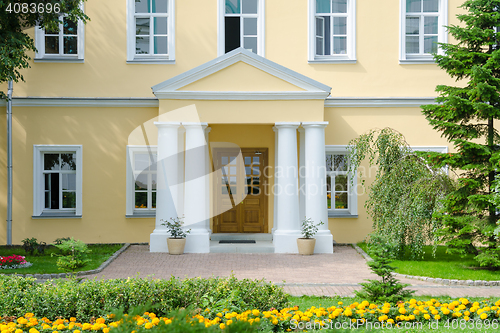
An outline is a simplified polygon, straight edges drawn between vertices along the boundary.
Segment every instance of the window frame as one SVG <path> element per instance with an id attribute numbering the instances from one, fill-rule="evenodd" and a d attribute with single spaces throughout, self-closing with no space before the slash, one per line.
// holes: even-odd
<path id="1" fill-rule="evenodd" d="M 133 169 L 134 155 L 140 153 L 144 154 L 145 153 L 157 155 L 157 145 L 127 145 L 126 178 L 126 217 L 154 217 L 156 214 L 156 208 L 135 208 L 135 176 L 136 170 Z M 151 196 L 151 207 L 152 205 L 152 189 L 148 178 L 148 188 L 147 190 L 148 200 Z M 152 173 L 150 170 L 148 173 Z"/>
<path id="2" fill-rule="evenodd" d="M 356 63 L 356 0 L 347 0 L 347 13 L 344 15 L 347 17 L 346 40 L 346 54 L 316 55 L 316 0 L 309 0 L 308 13 L 308 23 L 309 27 L 308 38 L 308 63 Z M 335 16 L 331 14 L 327 14 L 330 16 Z M 323 34 L 323 38 L 325 38 L 324 33 Z"/>
<path id="3" fill-rule="evenodd" d="M 167 29 L 168 43 L 168 54 L 165 55 L 161 54 L 157 55 L 151 54 L 144 55 L 136 54 L 136 25 L 135 0 L 127 0 L 127 63 L 136 64 L 175 64 L 175 0 L 168 0 L 168 7 L 166 15 L 155 15 L 158 16 L 164 16 L 168 17 Z M 153 16 L 152 13 L 141 13 L 140 16 Z M 152 29 L 154 28 L 150 27 L 150 37 Z"/>
<path id="4" fill-rule="evenodd" d="M 348 171 L 344 171 L 340 172 L 348 176 L 347 182 L 349 190 L 347 195 L 348 199 L 348 209 L 337 209 L 333 207 L 329 209 L 327 208 L 329 218 L 358 218 L 358 200 L 356 191 L 357 185 L 357 171 L 354 171 L 354 173 L 350 173 L 348 169 Z M 348 155 L 349 153 L 346 145 L 325 145 L 325 162 L 327 155 Z M 324 170 L 326 171 L 326 176 L 339 173 L 336 171 L 328 171 Z M 329 185 L 325 178 L 325 186 Z M 354 177 L 353 181 L 351 179 Z"/>
<path id="5" fill-rule="evenodd" d="M 409 54 L 406 53 L 406 0 L 400 0 L 400 45 L 399 64 L 424 64 L 435 63 L 433 55 L 429 53 Z M 439 8 L 438 11 L 438 43 L 448 43 L 448 35 L 446 27 L 448 23 L 448 0 L 437 0 Z M 424 22 L 421 22 L 419 31 L 419 40 L 425 35 L 422 27 Z M 437 54 L 443 54 L 442 50 L 438 45 Z M 420 16 L 425 16 L 421 12 Z M 417 15 L 414 14 L 410 16 Z"/>
<path id="6" fill-rule="evenodd" d="M 83 164 L 82 157 L 82 145 L 33 145 L 33 217 L 82 217 L 82 183 L 83 176 L 82 168 Z M 45 209 L 44 200 L 45 195 L 44 178 L 44 153 L 72 153 L 76 155 L 76 205 L 75 209 Z"/>
<path id="7" fill-rule="evenodd" d="M 35 27 L 35 44 L 36 50 L 35 55 L 34 62 L 57 62 L 80 63 L 84 63 L 85 39 L 85 25 L 80 19 L 77 23 L 77 54 L 49 54 L 45 53 L 45 30 L 37 24 Z M 62 26 L 62 18 L 66 16 L 65 14 L 62 14 L 58 17 L 61 18 L 61 23 L 59 23 L 59 44 L 62 45 L 61 40 L 64 36 Z M 84 11 L 84 5 L 82 2 L 80 5 L 81 10 Z"/>
<path id="8" fill-rule="evenodd" d="M 238 15 L 241 17 L 245 17 L 245 15 L 255 16 L 256 15 L 257 19 L 257 55 L 265 57 L 265 0 L 257 0 L 257 14 L 242 14 Z M 220 56 L 226 54 L 225 49 L 225 0 L 218 0 L 218 6 L 217 11 L 218 9 L 217 44 L 217 55 Z M 240 29 L 240 38 L 242 38 L 242 30 Z M 240 27 L 242 23 L 240 21 Z"/>

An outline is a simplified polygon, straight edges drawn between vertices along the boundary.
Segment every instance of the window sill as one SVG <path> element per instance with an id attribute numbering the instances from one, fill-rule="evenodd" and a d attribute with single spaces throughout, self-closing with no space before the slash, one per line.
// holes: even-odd
<path id="1" fill-rule="evenodd" d="M 156 217 L 156 213 L 154 212 L 152 213 L 134 213 L 131 215 L 127 215 L 124 217 L 129 218 L 154 218 Z"/>
<path id="2" fill-rule="evenodd" d="M 356 214 L 357 215 L 345 214 L 340 214 L 334 213 L 329 211 L 328 213 L 328 217 L 331 218 L 357 218 L 360 217 Z"/>
<path id="3" fill-rule="evenodd" d="M 345 58 L 337 59 L 332 58 L 328 59 L 318 59 L 308 60 L 308 63 L 311 64 L 353 64 L 357 63 L 357 60 L 355 59 L 351 59 Z"/>
<path id="4" fill-rule="evenodd" d="M 44 58 L 35 58 L 34 61 L 36 63 L 84 63 L 84 59 L 79 59 L 75 57 L 65 58 L 67 57 L 48 57 Z"/>
<path id="5" fill-rule="evenodd" d="M 155 58 L 157 59 L 152 59 L 138 58 L 140 59 L 127 60 L 126 64 L 175 64 L 175 59 L 161 59 Z"/>
<path id="6" fill-rule="evenodd" d="M 32 219 L 81 219 L 82 217 L 82 215 L 77 215 L 73 213 L 42 213 L 41 215 L 37 216 L 32 216 Z"/>
<path id="7" fill-rule="evenodd" d="M 428 59 L 401 59 L 399 60 L 399 64 L 403 65 L 408 64 L 435 64 L 435 60 L 432 58 Z"/>

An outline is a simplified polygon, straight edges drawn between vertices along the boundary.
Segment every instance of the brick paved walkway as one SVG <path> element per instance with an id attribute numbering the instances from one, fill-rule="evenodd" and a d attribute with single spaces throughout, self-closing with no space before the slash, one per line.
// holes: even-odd
<path id="1" fill-rule="evenodd" d="M 280 284 L 284 284 L 285 290 L 292 295 L 343 296 L 353 296 L 353 291 L 361 287 L 357 284 L 369 278 L 377 278 L 370 271 L 363 257 L 350 246 L 340 246 L 334 247 L 334 254 L 321 254 L 310 256 L 303 256 L 292 254 L 229 254 L 219 253 L 197 254 L 186 254 L 179 256 L 175 256 L 164 253 L 150 253 L 147 245 L 132 245 L 99 274 L 88 276 L 90 278 L 124 278 L 137 276 L 141 277 L 168 278 L 172 276 L 181 277 L 199 277 L 228 276 L 233 274 L 238 278 L 263 279 Z M 416 295 L 448 296 L 457 297 L 469 296 L 500 297 L 500 287 L 482 287 L 444 286 L 424 281 L 405 279 L 401 279 L 402 282 L 412 284 L 411 288 L 417 290 Z"/>

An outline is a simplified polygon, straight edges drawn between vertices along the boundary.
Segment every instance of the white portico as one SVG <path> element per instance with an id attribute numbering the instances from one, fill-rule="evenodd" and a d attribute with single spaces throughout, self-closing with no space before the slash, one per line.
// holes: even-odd
<path id="1" fill-rule="evenodd" d="M 158 131 L 158 179 L 156 224 L 150 238 L 151 252 L 167 252 L 166 239 L 168 235 L 161 223 L 173 217 L 184 216 L 186 227 L 192 230 L 188 235 L 185 253 L 210 253 L 210 239 L 213 232 L 260 232 L 272 234 L 274 253 L 298 253 L 296 239 L 300 237 L 301 221 L 307 218 L 324 223 L 317 234 L 316 253 L 333 253 L 333 238 L 328 226 L 325 156 L 325 143 L 324 100 L 329 93 L 330 88 L 243 49 L 238 49 L 153 87 L 153 91 L 160 100 L 160 115 L 156 124 Z M 222 140 L 209 140 L 210 125 L 216 128 L 212 133 L 233 146 L 230 150 L 217 150 Z M 222 219 L 229 226 L 243 224 L 237 231 L 228 231 L 220 226 Z M 245 124 L 252 124 L 254 131 L 249 133 Z M 261 91 L 263 86 L 272 86 L 274 90 Z M 274 130 L 274 139 L 263 141 L 258 139 L 272 136 Z M 250 82 L 240 83 L 243 76 Z M 232 131 L 233 127 L 243 130 Z M 227 79 L 235 81 L 228 84 Z"/>

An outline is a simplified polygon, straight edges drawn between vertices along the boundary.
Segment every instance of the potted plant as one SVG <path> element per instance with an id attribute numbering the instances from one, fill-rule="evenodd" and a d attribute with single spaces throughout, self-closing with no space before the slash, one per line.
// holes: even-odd
<path id="1" fill-rule="evenodd" d="M 167 242 L 169 254 L 178 255 L 183 254 L 185 246 L 187 234 L 190 232 L 190 229 L 186 230 L 183 230 L 182 227 L 184 223 L 182 219 L 178 217 L 176 218 L 170 218 L 170 221 L 164 222 L 162 223 L 167 229 L 171 237 L 167 238 Z"/>
<path id="2" fill-rule="evenodd" d="M 302 238 L 297 238 L 297 242 L 299 254 L 304 255 L 311 255 L 314 253 L 314 249 L 316 241 L 314 237 L 318 230 L 318 226 L 325 224 L 321 220 L 319 224 L 314 224 L 311 218 L 306 218 L 302 223 L 301 230 Z"/>

